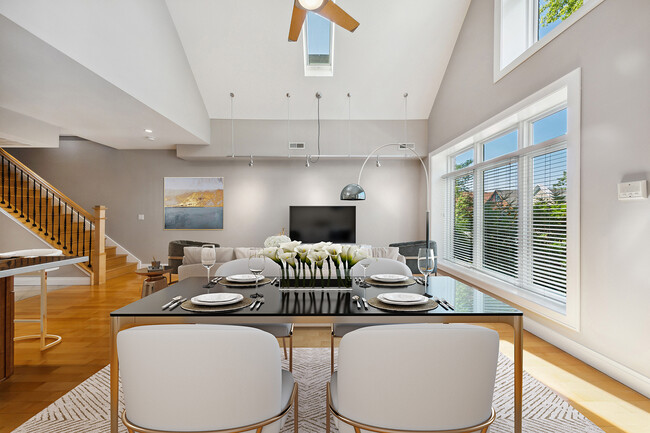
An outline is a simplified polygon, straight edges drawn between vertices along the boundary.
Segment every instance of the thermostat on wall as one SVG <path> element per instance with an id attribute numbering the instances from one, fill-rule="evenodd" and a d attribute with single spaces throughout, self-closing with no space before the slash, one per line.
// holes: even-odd
<path id="1" fill-rule="evenodd" d="M 618 199 L 621 200 L 644 199 L 647 198 L 647 180 L 638 180 L 640 181 L 624 182 L 618 184 Z"/>

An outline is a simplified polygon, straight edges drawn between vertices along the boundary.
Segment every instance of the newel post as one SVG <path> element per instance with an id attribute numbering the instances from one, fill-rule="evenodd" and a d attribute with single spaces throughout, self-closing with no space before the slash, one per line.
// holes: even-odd
<path id="1" fill-rule="evenodd" d="M 92 241 L 93 245 L 92 256 L 93 285 L 104 284 L 106 281 L 106 263 L 105 240 L 105 234 L 106 206 L 95 206 L 94 209 L 95 228 Z"/>

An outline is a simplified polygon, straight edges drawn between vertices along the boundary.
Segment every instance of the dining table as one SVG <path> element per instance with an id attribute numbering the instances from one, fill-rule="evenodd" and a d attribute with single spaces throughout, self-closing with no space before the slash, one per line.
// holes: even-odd
<path id="1" fill-rule="evenodd" d="M 333 287 L 304 287 L 300 284 L 280 287 L 269 283 L 258 286 L 226 286 L 223 281 L 213 282 L 211 288 L 205 288 L 206 278 L 187 278 L 110 313 L 111 320 L 110 331 L 111 362 L 110 367 L 110 413 L 111 433 L 118 433 L 119 405 L 119 369 L 117 347 L 117 335 L 122 330 L 134 326 L 160 324 L 200 323 L 233 324 L 291 323 L 309 325 L 334 324 L 476 323 L 504 323 L 510 325 L 514 332 L 514 432 L 522 432 L 523 369 L 523 312 L 473 287 L 447 276 L 429 277 L 425 285 L 422 280 L 407 286 L 381 286 L 369 285 L 362 279 L 353 279 L 350 288 L 338 288 L 334 279 Z M 264 303 L 252 310 L 248 307 L 226 312 L 192 312 L 179 307 L 170 310 L 161 308 L 176 296 L 188 299 L 209 291 L 213 293 L 240 293 L 246 297 L 256 294 L 264 296 Z M 366 309 L 362 301 L 359 309 L 354 295 L 370 300 L 386 292 L 413 293 L 446 300 L 449 305 L 426 311 L 390 311 L 370 305 Z"/>

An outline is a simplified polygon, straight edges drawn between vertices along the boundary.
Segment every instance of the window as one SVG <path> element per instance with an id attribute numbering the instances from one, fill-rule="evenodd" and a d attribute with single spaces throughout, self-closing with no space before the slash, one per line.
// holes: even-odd
<path id="1" fill-rule="evenodd" d="M 333 76 L 333 41 L 334 27 L 333 23 L 321 16 L 312 12 L 308 12 L 305 22 L 305 76 Z"/>
<path id="2" fill-rule="evenodd" d="M 464 278 L 505 298 L 573 327 L 579 326 L 577 315 L 579 303 L 579 152 L 579 69 L 433 153 L 431 160 L 432 174 L 438 172 L 439 179 L 432 182 L 432 191 L 441 191 L 439 207 L 445 210 L 443 216 L 434 216 L 431 227 L 443 227 L 433 238 L 443 240 L 440 248 L 440 269 Z"/>
<path id="3" fill-rule="evenodd" d="M 495 0 L 494 67 L 494 81 L 497 81 L 554 38 L 604 0 Z"/>

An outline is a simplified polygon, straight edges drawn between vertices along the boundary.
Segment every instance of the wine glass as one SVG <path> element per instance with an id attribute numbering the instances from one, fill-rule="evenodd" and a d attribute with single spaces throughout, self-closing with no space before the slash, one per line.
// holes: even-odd
<path id="1" fill-rule="evenodd" d="M 264 271 L 265 265 L 265 258 L 263 254 L 261 249 L 251 249 L 249 254 L 248 265 L 250 272 L 255 275 L 255 292 L 257 293 L 258 284 L 259 280 L 259 275 Z"/>
<path id="2" fill-rule="evenodd" d="M 361 285 L 364 288 L 368 286 L 366 279 L 367 275 L 366 275 L 368 267 L 376 260 L 370 257 L 367 258 L 359 262 L 359 265 L 362 267 L 363 271 L 363 279 Z"/>
<path id="3" fill-rule="evenodd" d="M 420 248 L 418 255 L 418 268 L 425 278 L 425 293 L 428 286 L 428 278 L 430 274 L 434 271 L 435 267 L 436 257 L 433 249 L 429 248 Z"/>
<path id="4" fill-rule="evenodd" d="M 215 265 L 216 261 L 216 252 L 215 245 L 211 244 L 202 245 L 201 254 L 201 261 L 202 265 L 206 268 L 207 272 L 207 282 L 204 288 L 210 288 L 210 271 L 211 267 Z"/>

